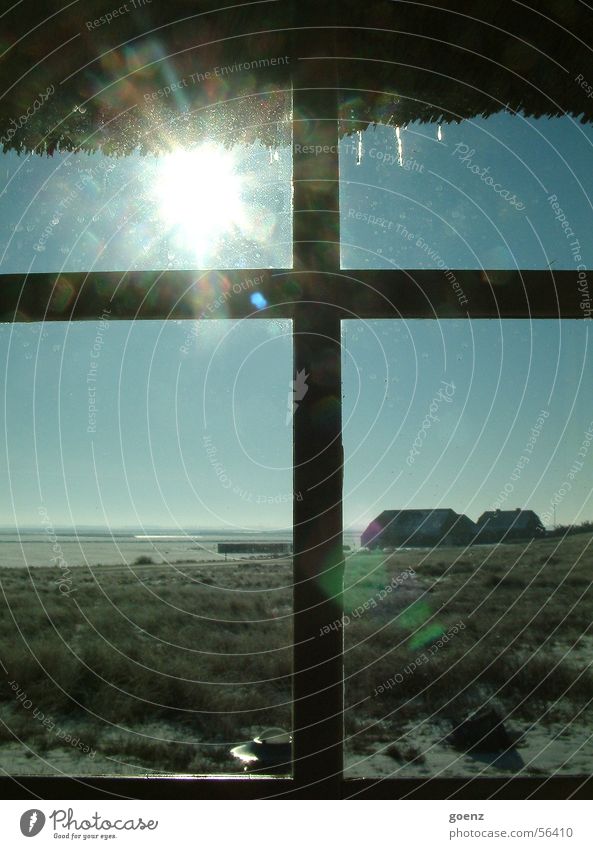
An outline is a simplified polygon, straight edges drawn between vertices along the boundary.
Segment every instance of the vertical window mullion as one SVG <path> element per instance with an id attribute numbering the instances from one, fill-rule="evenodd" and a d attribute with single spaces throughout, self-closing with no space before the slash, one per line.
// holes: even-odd
<path id="1" fill-rule="evenodd" d="M 293 178 L 294 182 L 293 240 L 295 277 L 301 292 L 294 319 L 295 390 L 294 415 L 294 616 L 294 778 L 316 798 L 339 797 L 342 777 L 343 734 L 343 646 L 341 625 L 343 576 L 342 521 L 341 367 L 339 314 L 333 305 L 321 302 L 316 293 L 323 288 L 320 281 L 339 269 L 339 212 L 337 96 L 332 61 L 301 59 L 294 80 Z M 328 54 L 320 48 L 326 33 L 312 31 L 311 53 L 314 57 Z"/>

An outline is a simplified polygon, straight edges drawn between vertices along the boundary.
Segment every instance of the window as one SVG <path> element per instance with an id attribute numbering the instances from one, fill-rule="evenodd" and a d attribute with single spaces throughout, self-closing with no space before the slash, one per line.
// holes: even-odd
<path id="1" fill-rule="evenodd" d="M 478 269 L 525 269 L 586 270 L 593 260 L 584 234 L 591 225 L 591 174 L 589 166 L 593 141 L 593 129 L 568 117 L 530 118 L 502 112 L 487 118 L 478 118 L 445 125 L 415 122 L 403 127 L 379 125 L 341 139 L 341 216 L 342 264 L 343 268 Z"/>
<path id="2" fill-rule="evenodd" d="M 587 396 L 593 368 L 586 323 L 573 320 L 346 321 L 343 326 L 345 475 L 344 504 L 346 559 L 343 630 L 345 639 L 346 736 L 346 775 L 441 777 L 569 775 L 590 773 L 592 756 L 586 712 L 593 695 L 587 657 L 591 616 L 590 531 L 592 424 Z"/>
<path id="3" fill-rule="evenodd" d="M 2 661 L 6 677 L 2 691 L 2 769 L 13 775 L 114 775 L 243 773 L 243 764 L 230 751 L 268 728 L 291 729 L 291 560 L 292 540 L 291 421 L 285 405 L 292 375 L 289 321 L 113 321 L 105 311 L 97 322 L 60 322 L 2 325 L 2 387 L 5 446 L 0 469 L 6 482 L 0 508 L 7 524 L 2 533 Z"/>
<path id="4" fill-rule="evenodd" d="M 376 459 L 391 441 L 385 430 L 373 445 L 365 436 L 385 414 L 402 422 L 401 399 L 410 380 L 410 342 L 442 331 L 444 321 L 458 322 L 450 341 L 464 376 L 475 342 L 485 363 L 484 381 L 461 426 L 474 435 L 483 415 L 501 338 L 520 349 L 524 384 L 533 390 L 524 339 L 531 331 L 509 323 L 550 320 L 549 337 L 538 340 L 538 374 L 545 373 L 551 338 L 559 355 L 553 366 L 580 400 L 571 368 L 586 348 L 590 300 L 587 244 L 591 103 L 582 84 L 593 78 L 579 38 L 588 44 L 590 24 L 581 11 L 569 20 L 545 3 L 545 13 L 516 3 L 514 32 L 506 32 L 494 4 L 479 4 L 470 20 L 463 4 L 330 4 L 280 2 L 233 11 L 207 8 L 188 16 L 185 3 L 125 16 L 120 28 L 88 26 L 78 10 L 60 36 L 92 33 L 54 61 L 61 90 L 51 110 L 30 116 L 4 146 L 7 151 L 39 149 L 59 158 L 99 150 L 128 156 L 119 171 L 135 170 L 139 144 L 146 144 L 144 164 L 170 151 L 166 143 L 180 114 L 189 127 L 190 155 L 214 142 L 208 175 L 226 159 L 218 145 L 253 158 L 255 181 L 245 240 L 216 229 L 218 222 L 201 215 L 210 237 L 201 248 L 191 230 L 185 244 L 171 243 L 174 218 L 184 209 L 192 222 L 191 185 L 183 187 L 183 206 L 168 192 L 177 182 L 175 168 L 166 171 L 155 238 L 154 206 L 125 191 L 126 202 L 147 214 L 148 228 L 106 247 L 90 245 L 84 220 L 78 246 L 57 238 L 61 218 L 47 237 L 60 255 L 43 269 L 18 252 L 30 238 L 15 218 L 0 282 L 0 317 L 8 323 L 61 321 L 93 327 L 107 308 L 113 322 L 160 323 L 164 338 L 179 332 L 177 321 L 213 326 L 196 337 L 215 332 L 219 320 L 246 319 L 246 359 L 220 371 L 213 399 L 226 426 L 225 388 L 231 376 L 250 372 L 238 389 L 249 415 L 238 427 L 222 470 L 232 482 L 237 452 L 248 454 L 256 475 L 286 475 L 286 430 L 280 442 L 270 433 L 281 419 L 293 428 L 292 483 L 276 489 L 292 496 L 292 728 L 292 774 L 249 781 L 202 778 L 194 761 L 172 770 L 194 780 L 142 782 L 125 774 L 114 783 L 95 775 L 87 780 L 95 793 L 191 796 L 420 796 L 585 795 L 584 760 L 576 759 L 559 784 L 550 761 L 526 788 L 515 766 L 484 764 L 469 777 L 453 765 L 445 778 L 432 762 L 421 775 L 413 770 L 424 750 L 409 738 L 380 766 L 378 749 L 398 744 L 384 718 L 381 699 L 367 713 L 354 703 L 380 685 L 355 652 L 376 633 L 369 617 L 344 627 L 343 606 L 363 604 L 378 580 L 398 578 L 399 598 L 414 587 L 405 626 L 408 639 L 432 627 L 433 611 L 416 605 L 425 591 L 457 613 L 472 601 L 451 602 L 470 569 L 454 570 L 455 555 L 434 554 L 424 579 L 412 584 L 385 559 L 386 552 L 361 554 L 343 522 L 405 509 L 409 494 L 380 505 L 379 491 L 393 483 L 379 465 L 379 483 L 351 485 L 352 457 Z M 456 465 L 463 450 L 462 432 L 451 421 L 413 468 L 428 503 L 420 504 L 434 535 L 435 510 L 465 507 L 463 488 L 446 503 L 447 475 L 438 478 L 428 463 Z M 34 98 L 45 58 L 34 50 L 2 69 L 13 115 Z M 359 393 L 368 406 L 355 405 L 358 328 L 380 323 L 394 354 L 365 362 Z M 253 104 L 211 140 L 209 120 L 193 125 L 193 117 L 222 101 L 231 108 L 247 97 Z M 288 350 L 255 345 L 273 322 L 291 322 L 293 368 L 281 399 Z M 433 403 L 428 381 L 442 349 L 425 343 L 418 358 L 422 400 Z M 507 482 L 503 463 L 490 455 L 492 488 L 476 506 L 484 513 Z M 71 780 L 22 778 L 31 792 L 70 794 Z M 222 496 L 215 463 L 207 463 L 208 501 L 232 510 L 234 501 Z M 271 91 L 291 92 L 288 132 L 280 114 L 264 106 Z M 165 454 L 171 497 L 186 499 L 176 473 L 182 451 Z M 514 441 L 525 422 L 513 418 L 517 401 L 503 384 L 505 416 Z M 440 535 L 471 530 L 479 515 L 468 507 L 467 524 L 448 514 Z M 154 415 L 168 417 L 171 387 L 161 369 L 162 394 L 154 398 Z M 513 588 L 500 570 L 488 588 L 501 605 Z M 288 664 L 282 663 L 282 692 L 266 695 L 268 706 L 286 705 Z M 556 424 L 541 435 L 541 447 L 553 434 L 574 449 L 578 427 L 568 438 Z M 269 592 L 285 591 L 283 565 L 271 566 Z M 573 522 L 587 499 L 579 489 L 579 500 L 559 522 Z M 407 455 L 411 428 L 398 435 L 399 464 Z M 285 522 L 289 502 L 269 505 L 276 522 Z M 475 489 L 485 484 L 478 464 L 466 464 Z M 401 382 L 378 391 L 386 365 Z M 581 708 L 588 693 L 585 678 L 569 707 Z M 129 452 L 143 447 L 143 430 L 129 433 Z M 344 662 L 347 680 L 360 678 L 358 694 L 348 686 L 344 713 Z M 580 572 L 569 586 L 571 599 L 585 587 Z M 442 462 L 437 447 L 450 436 L 453 442 Z M 193 330 L 185 366 L 187 376 L 194 353 Z M 13 160 L 6 162 L 6 183 L 15 177 Z M 565 631 L 553 651 L 563 651 L 570 633 Z M 579 645 L 569 675 L 583 663 Z M 188 411 L 196 403 L 185 377 Z M 584 535 L 567 542 L 588 550 Z M 46 213 L 37 202 L 30 207 L 34 218 Z M 586 637 L 581 607 L 576 629 Z M 419 168 L 413 170 L 413 144 L 417 144 Z M 169 543 L 146 541 L 161 553 Z M 0 113 L 0 130 L 5 133 L 9 117 Z M 538 178 L 547 191 L 533 195 Z M 471 633 L 467 624 L 454 648 Z M 370 647 L 372 665 L 381 646 Z M 139 499 L 150 491 L 139 481 Z M 521 486 L 536 485 L 522 473 Z M 583 68 L 573 68 L 577 49 Z"/>
<path id="5" fill-rule="evenodd" d="M 275 148 L 267 148 L 260 140 L 227 147 L 216 137 L 198 142 L 187 127 L 165 126 L 168 142 L 165 152 L 157 153 L 137 148 L 126 156 L 100 151 L 91 154 L 58 149 L 51 156 L 23 155 L 11 150 L 4 154 L 4 188 L 0 197 L 2 260 L 4 273 L 151 270 L 194 268 L 230 268 L 289 267 L 292 262 L 290 192 L 291 177 L 290 124 L 279 120 Z M 287 95 L 282 93 L 258 99 L 260 115 L 270 107 L 283 119 L 291 112 Z M 208 111 L 211 123 L 229 124 L 233 119 L 233 110 L 223 106 Z"/>

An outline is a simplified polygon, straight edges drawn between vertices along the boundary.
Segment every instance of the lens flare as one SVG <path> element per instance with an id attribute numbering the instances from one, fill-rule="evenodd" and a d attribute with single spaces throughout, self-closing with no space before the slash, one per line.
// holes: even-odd
<path id="1" fill-rule="evenodd" d="M 198 263 L 226 236 L 237 229 L 241 231 L 246 225 L 246 207 L 242 198 L 242 177 L 237 172 L 233 152 L 213 143 L 209 142 L 192 149 L 179 149 L 163 156 L 158 165 L 154 187 L 161 222 L 167 229 L 170 240 L 180 248 L 192 251 Z"/>

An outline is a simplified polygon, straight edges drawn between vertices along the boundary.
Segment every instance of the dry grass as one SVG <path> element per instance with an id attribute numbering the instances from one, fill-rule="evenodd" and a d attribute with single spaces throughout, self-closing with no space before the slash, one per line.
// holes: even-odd
<path id="1" fill-rule="evenodd" d="M 593 677 L 589 666 L 593 641 L 593 547 L 590 533 L 558 539 L 511 545 L 401 552 L 390 556 L 385 564 L 379 556 L 359 556 L 352 560 L 353 569 L 368 592 L 397 573 L 412 568 L 417 577 L 405 584 L 407 594 L 394 595 L 346 628 L 347 728 L 359 751 L 374 740 L 385 738 L 386 725 L 393 736 L 406 724 L 429 718 L 444 725 L 461 720 L 472 710 L 486 704 L 494 705 L 514 722 L 547 724 L 571 720 L 584 724 L 593 695 Z M 439 635 L 461 621 L 465 627 L 438 648 L 434 647 Z M 373 695 L 381 683 L 395 678 L 394 685 Z M 420 658 L 417 668 L 410 666 Z M 364 703 L 355 707 L 366 696 Z"/>
<path id="2" fill-rule="evenodd" d="M 69 731 L 102 754 L 147 770 L 182 772 L 220 772 L 234 769 L 227 750 L 266 726 L 291 727 L 291 564 L 251 562 L 213 565 L 140 565 L 128 570 L 112 567 L 72 568 L 72 595 L 61 595 L 51 569 L 0 569 L 4 597 L 0 633 L 7 676 L 0 675 L 0 741 L 22 740 L 38 753 L 69 744 L 55 734 L 57 728 Z M 591 534 L 580 534 L 561 540 L 499 546 L 402 552 L 387 556 L 354 553 L 346 568 L 345 609 L 351 620 L 345 628 L 346 720 L 350 751 L 366 752 L 373 741 L 395 741 L 398 729 L 424 718 L 445 725 L 488 701 L 515 721 L 545 724 L 572 719 L 584 725 L 593 691 L 590 658 L 593 608 Z M 436 651 L 431 650 L 439 636 L 460 621 L 466 626 Z M 8 681 L 16 680 L 33 706 L 29 711 L 15 698 Z M 32 716 L 33 707 L 51 717 L 56 729 L 50 730 Z M 398 673 L 402 682 L 374 696 L 377 687 Z M 396 579 L 397 588 L 381 599 L 381 590 Z M 405 670 L 423 654 L 426 658 L 411 673 Z"/>
<path id="3" fill-rule="evenodd" d="M 291 584 L 289 564 L 277 567 L 246 565 L 224 567 L 214 572 L 188 567 L 184 573 L 161 565 L 134 569 L 135 575 L 121 569 L 97 570 L 95 578 L 85 569 L 72 569 L 73 592 L 67 596 L 60 593 L 50 570 L 0 570 L 5 603 L 0 628 L 3 651 L 2 660 L 9 674 L 0 678 L 1 715 L 0 739 L 14 740 L 9 728 L 33 747 L 44 750 L 58 743 L 55 733 L 46 728 L 17 699 L 8 681 L 15 680 L 35 707 L 54 720 L 57 727 L 72 729 L 89 745 L 97 744 L 102 752 L 127 756 L 150 769 L 181 771 L 211 769 L 218 758 L 218 771 L 234 768 L 227 756 L 229 746 L 251 736 L 254 728 L 273 725 L 291 726 L 290 690 L 291 650 L 290 590 L 272 587 Z M 213 586 L 219 576 L 225 579 L 225 587 Z"/>

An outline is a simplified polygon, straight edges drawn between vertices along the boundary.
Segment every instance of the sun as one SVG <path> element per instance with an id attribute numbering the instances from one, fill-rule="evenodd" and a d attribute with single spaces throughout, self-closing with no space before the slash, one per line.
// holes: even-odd
<path id="1" fill-rule="evenodd" d="M 243 183 L 233 152 L 209 141 L 193 149 L 179 149 L 163 156 L 157 170 L 154 187 L 160 219 L 174 245 L 184 251 L 190 251 L 198 262 L 214 250 L 223 238 L 237 228 L 242 231 L 246 224 L 246 206 L 242 198 Z"/>

